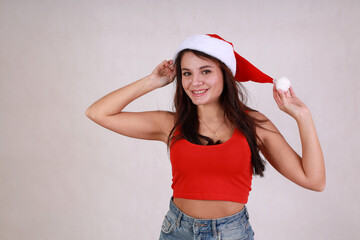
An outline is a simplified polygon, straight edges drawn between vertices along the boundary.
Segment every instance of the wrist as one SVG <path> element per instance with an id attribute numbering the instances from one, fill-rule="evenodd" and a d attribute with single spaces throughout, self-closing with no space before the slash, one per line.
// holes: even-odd
<path id="1" fill-rule="evenodd" d="M 299 111 L 297 115 L 294 117 L 296 121 L 304 121 L 308 120 L 312 118 L 310 110 L 307 108 L 302 109 L 304 110 Z"/>
<path id="2" fill-rule="evenodd" d="M 144 80 L 146 81 L 148 87 L 152 90 L 154 90 L 160 87 L 159 85 L 159 81 L 155 78 L 157 77 L 153 77 L 150 73 L 150 75 L 146 76 Z"/>

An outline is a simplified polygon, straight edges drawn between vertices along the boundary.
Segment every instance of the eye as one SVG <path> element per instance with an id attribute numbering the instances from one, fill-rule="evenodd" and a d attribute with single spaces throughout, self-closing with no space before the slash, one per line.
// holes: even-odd
<path id="1" fill-rule="evenodd" d="M 183 75 L 185 76 L 189 76 L 190 74 L 190 72 L 184 72 Z"/>
<path id="2" fill-rule="evenodd" d="M 210 70 L 204 70 L 203 73 L 207 74 L 211 72 Z"/>

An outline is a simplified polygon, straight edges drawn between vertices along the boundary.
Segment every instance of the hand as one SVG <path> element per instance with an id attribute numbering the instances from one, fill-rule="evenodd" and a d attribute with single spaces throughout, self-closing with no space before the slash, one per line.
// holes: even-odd
<path id="1" fill-rule="evenodd" d="M 173 60 L 168 60 L 170 61 L 164 60 L 154 69 L 150 76 L 156 83 L 157 87 L 161 87 L 165 86 L 170 83 L 174 81 L 176 74 L 176 69 L 174 65 L 173 64 Z"/>
<path id="2" fill-rule="evenodd" d="M 276 90 L 275 83 L 273 86 L 273 97 L 277 104 L 280 109 L 281 110 L 287 113 L 291 116 L 296 119 L 302 115 L 305 112 L 309 111 L 306 105 L 296 96 L 292 86 L 290 86 L 289 91 L 285 92 L 285 93 L 281 90 Z"/>

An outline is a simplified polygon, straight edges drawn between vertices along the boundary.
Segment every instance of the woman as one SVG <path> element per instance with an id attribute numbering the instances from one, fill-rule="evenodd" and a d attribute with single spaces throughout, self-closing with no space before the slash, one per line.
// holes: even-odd
<path id="1" fill-rule="evenodd" d="M 245 81 L 272 82 L 271 78 L 260 71 L 235 52 L 231 43 L 226 41 L 217 35 L 196 35 L 188 38 L 180 45 L 173 60 L 165 60 L 158 65 L 150 75 L 117 90 L 98 100 L 87 109 L 86 114 L 90 119 L 104 127 L 123 135 L 135 138 L 162 141 L 169 147 L 172 166 L 173 181 L 172 185 L 173 195 L 170 200 L 169 209 L 163 221 L 159 239 L 254 239 L 254 232 L 249 221 L 249 216 L 246 205 L 251 187 L 252 174 L 262 176 L 265 169 L 264 163 L 259 154 L 259 150 L 276 170 L 290 180 L 302 187 L 316 191 L 323 191 L 325 184 L 325 169 L 323 156 L 310 111 L 296 96 L 292 87 L 285 93 L 273 87 L 273 96 L 279 108 L 294 118 L 298 124 L 302 146 L 302 158 L 292 149 L 274 125 L 265 115 L 246 106 L 241 84 L 235 83 Z M 149 92 L 173 82 L 176 76 L 175 111 L 121 112 L 129 103 Z"/>

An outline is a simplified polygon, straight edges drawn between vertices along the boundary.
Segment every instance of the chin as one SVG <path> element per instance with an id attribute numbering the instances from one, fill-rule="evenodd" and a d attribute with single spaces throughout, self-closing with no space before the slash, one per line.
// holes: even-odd
<path id="1" fill-rule="evenodd" d="M 191 99 L 193 104 L 198 106 L 201 105 L 207 104 L 207 101 L 201 100 L 200 101 L 198 100 Z"/>
<path id="2" fill-rule="evenodd" d="M 193 104 L 197 106 L 206 105 L 211 104 L 214 102 L 204 101 L 193 101 L 192 99 Z"/>
<path id="3" fill-rule="evenodd" d="M 209 98 L 209 96 L 202 97 L 200 98 L 196 98 L 191 96 L 191 98 L 188 94 L 188 96 L 194 105 L 198 106 L 203 105 L 213 104 L 217 102 L 217 101 L 221 101 L 219 100 L 220 96 L 219 97 L 214 99 L 215 98 Z"/>

